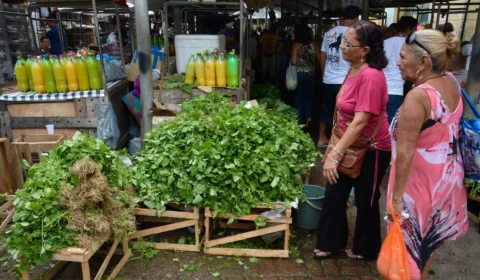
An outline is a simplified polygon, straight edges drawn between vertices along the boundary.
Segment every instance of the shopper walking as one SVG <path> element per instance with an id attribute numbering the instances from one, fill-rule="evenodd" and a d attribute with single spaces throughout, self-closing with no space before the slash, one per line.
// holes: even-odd
<path id="1" fill-rule="evenodd" d="M 312 117 L 312 98 L 314 82 L 315 65 L 315 61 L 320 61 L 320 49 L 318 44 L 313 41 L 311 29 L 305 24 L 299 24 L 294 31 L 296 41 L 293 45 L 290 60 L 293 65 L 296 65 L 297 73 L 297 86 L 295 94 L 295 106 L 299 113 L 299 123 L 309 125 Z"/>
<path id="2" fill-rule="evenodd" d="M 379 200 L 380 194 L 379 187 L 390 161 L 390 155 L 391 145 L 388 133 L 388 121 L 385 113 L 388 97 L 386 80 L 382 70 L 388 63 L 384 54 L 383 41 L 381 29 L 372 22 L 366 21 L 358 21 L 348 28 L 342 39 L 341 47 L 343 59 L 350 62 L 352 66 L 337 97 L 335 128 L 341 129 L 343 135 L 337 143 L 329 142 L 332 147 L 330 152 L 324 156 L 323 174 L 327 180 L 325 196 L 320 217 L 320 223 L 314 255 L 315 258 L 324 258 L 335 252 L 346 249 L 348 237 L 348 227 L 346 210 L 348 198 L 353 185 L 355 194 L 357 213 L 353 243 L 353 249 L 347 251 L 347 257 L 355 259 L 373 259 L 377 257 L 381 247 Z M 355 179 L 341 173 L 337 169 L 347 149 L 359 140 L 373 137 L 373 144 L 366 154 L 359 176 Z"/>
<path id="3" fill-rule="evenodd" d="M 42 31 L 42 36 L 47 36 L 50 41 L 51 46 L 50 47 L 51 54 L 58 55 L 62 54 L 63 53 L 62 48 L 62 44 L 60 39 L 59 24 L 58 26 L 56 16 L 52 14 L 47 17 L 45 22 L 44 23 L 44 27 Z M 67 38 L 66 34 L 64 30 L 62 30 L 64 50 L 65 52 L 68 51 L 67 42 Z M 50 29 L 47 33 L 46 29 L 47 25 Z"/>
<path id="4" fill-rule="evenodd" d="M 422 30 L 409 35 L 403 45 L 398 63 L 403 79 L 413 81 L 415 86 L 408 94 L 403 104 L 391 125 L 390 132 L 393 145 L 392 156 L 393 157 L 388 189 L 387 204 L 392 201 L 396 214 L 400 214 L 404 209 L 410 216 L 401 223 L 409 256 L 410 271 L 412 279 L 427 279 L 429 269 L 432 264 L 436 249 L 441 245 L 466 233 L 468 228 L 466 200 L 467 196 L 464 184 L 464 171 L 459 146 L 459 124 L 463 111 L 460 87 L 451 73 L 444 74 L 449 59 L 458 52 L 456 46 L 451 44 L 440 32 L 432 30 Z"/>
<path id="5" fill-rule="evenodd" d="M 406 36 L 412 32 L 416 31 L 417 25 L 417 21 L 415 18 L 408 16 L 403 16 L 396 25 L 397 31 L 396 35 L 384 41 L 385 54 L 388 60 L 388 64 L 384 71 L 386 77 L 388 89 L 388 95 L 387 112 L 389 124 L 392 120 L 403 101 L 404 91 L 404 80 L 402 79 L 400 71 L 397 65 L 397 62 L 400 58 L 400 52 Z"/>
<path id="6" fill-rule="evenodd" d="M 361 10 L 355 6 L 348 6 L 345 10 L 342 15 L 343 22 L 342 26 L 337 26 L 328 31 L 324 37 L 321 49 L 321 59 L 320 66 L 323 73 L 322 98 L 322 105 L 319 118 L 320 124 L 318 146 L 325 146 L 328 142 L 326 131 L 327 124 L 332 122 L 333 118 L 333 112 L 335 107 L 336 97 L 344 80 L 351 65 L 342 58 L 342 51 L 340 48 L 344 33 L 351 24 L 357 21 Z"/>
<path id="7" fill-rule="evenodd" d="M 275 83 L 275 75 L 276 71 L 275 62 L 275 55 L 276 47 L 277 43 L 281 40 L 280 36 L 270 32 L 268 29 L 265 29 L 258 42 L 261 44 L 261 61 L 262 75 L 264 82 L 268 82 Z"/>

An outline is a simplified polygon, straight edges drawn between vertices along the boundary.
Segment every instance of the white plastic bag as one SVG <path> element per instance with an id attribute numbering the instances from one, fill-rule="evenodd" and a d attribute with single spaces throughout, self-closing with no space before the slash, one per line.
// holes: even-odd
<path id="1" fill-rule="evenodd" d="M 98 112 L 99 112 L 98 116 L 97 125 L 97 138 L 102 139 L 105 143 L 108 146 L 112 149 L 115 149 L 118 141 L 120 137 L 120 130 L 118 126 L 117 119 L 113 107 L 112 103 L 104 104 L 100 102 L 98 104 Z"/>
<path id="2" fill-rule="evenodd" d="M 296 89 L 297 85 L 297 77 L 296 66 L 289 63 L 289 67 L 287 68 L 286 75 L 286 86 L 289 91 L 292 91 Z"/>

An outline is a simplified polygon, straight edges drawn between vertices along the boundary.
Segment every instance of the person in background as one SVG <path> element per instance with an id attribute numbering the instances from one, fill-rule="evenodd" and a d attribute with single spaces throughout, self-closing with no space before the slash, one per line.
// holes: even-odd
<path id="1" fill-rule="evenodd" d="M 55 15 L 51 14 L 46 18 L 46 19 L 43 30 L 42 31 L 42 36 L 46 36 L 50 40 L 51 48 L 50 46 L 51 54 L 58 55 L 59 55 L 63 53 L 59 33 L 59 28 Z M 67 42 L 67 38 L 66 34 L 64 30 L 62 30 L 63 39 L 64 45 L 64 52 L 68 51 Z M 47 25 L 50 29 L 47 33 L 46 29 Z"/>
<path id="2" fill-rule="evenodd" d="M 315 61 L 320 61 L 320 49 L 318 44 L 313 41 L 311 30 L 306 24 L 301 24 L 296 27 L 294 32 L 295 34 L 296 41 L 293 45 L 290 60 L 293 65 L 296 65 L 297 75 L 297 86 L 295 94 L 295 106 L 299 113 L 299 124 L 306 124 L 306 128 L 310 124 L 312 116 L 312 96 L 314 84 Z"/>
<path id="3" fill-rule="evenodd" d="M 428 279 L 429 271 L 434 259 L 436 250 L 443 244 L 465 234 L 468 230 L 467 195 L 464 183 L 464 169 L 459 144 L 459 124 L 463 114 L 462 93 L 457 81 L 451 73 L 445 73 L 448 60 L 459 50 L 439 32 L 432 30 L 422 30 L 407 36 L 401 51 L 401 57 L 398 64 L 403 79 L 413 81 L 415 86 L 408 94 L 390 128 L 390 133 L 393 145 L 391 170 L 388 186 L 387 205 L 393 204 L 395 214 L 402 215 L 403 210 L 410 216 L 402 220 L 401 224 L 409 258 L 409 268 L 411 279 Z"/>
<path id="4" fill-rule="evenodd" d="M 385 54 L 389 62 L 387 66 L 384 70 L 384 73 L 386 77 L 388 89 L 388 94 L 387 113 L 389 122 L 390 124 L 392 120 L 403 101 L 404 89 L 404 80 L 402 79 L 400 71 L 397 65 L 397 62 L 400 58 L 400 51 L 405 40 L 405 37 L 412 32 L 416 31 L 417 24 L 417 20 L 409 16 L 402 16 L 397 24 L 397 32 L 395 36 L 384 41 Z"/>
<path id="5" fill-rule="evenodd" d="M 357 214 L 353 239 L 353 248 L 346 251 L 347 257 L 354 259 L 376 259 L 379 253 L 381 245 L 380 213 L 379 204 L 380 192 L 379 188 L 390 162 L 391 142 L 388 132 L 388 120 L 385 112 L 388 99 L 387 86 L 385 76 L 382 70 L 387 66 L 388 62 L 384 54 L 382 33 L 380 27 L 369 21 L 358 21 L 350 26 L 344 34 L 341 45 L 343 58 L 352 65 L 338 94 L 336 106 L 336 116 L 335 129 L 342 129 L 343 135 L 337 143 L 331 143 L 332 147 L 329 153 L 324 155 L 323 174 L 327 181 L 325 196 L 320 217 L 320 222 L 314 256 L 316 258 L 324 258 L 335 252 L 346 249 L 348 238 L 347 202 L 352 186 L 354 187 L 357 210 Z M 359 177 L 354 179 L 337 171 L 338 167 L 347 149 L 359 138 L 370 138 L 374 137 L 371 149 L 366 153 Z"/>
<path id="6" fill-rule="evenodd" d="M 42 55 L 49 54 L 51 53 L 50 48 L 50 41 L 47 36 L 42 36 L 40 39 L 40 45 L 39 54 Z"/>
<path id="7" fill-rule="evenodd" d="M 127 65 L 131 61 L 133 57 L 132 46 L 127 33 L 122 27 L 121 32 L 121 33 L 123 44 L 123 50 L 125 62 Z M 103 49 L 105 53 L 116 58 L 121 61 L 121 52 L 120 41 L 116 41 L 116 42 L 106 44 L 102 46 Z"/>
<path id="8" fill-rule="evenodd" d="M 275 58 L 276 44 L 282 39 L 277 35 L 272 33 L 266 28 L 260 38 L 261 50 L 261 62 L 262 74 L 264 82 L 270 82 L 274 83 L 275 79 L 276 69 Z"/>
<path id="9" fill-rule="evenodd" d="M 319 118 L 320 122 L 319 134 L 319 138 L 317 143 L 317 147 L 325 147 L 328 143 L 329 139 L 327 138 L 326 131 L 327 124 L 332 123 L 337 93 L 338 93 L 351 65 L 342 58 L 342 52 L 340 45 L 343 39 L 343 35 L 350 25 L 359 20 L 360 10 L 357 6 L 348 6 L 343 12 L 342 16 L 343 22 L 342 26 L 337 26 L 326 32 L 321 48 L 321 55 L 320 66 L 323 74 L 322 97 L 323 95 L 322 105 Z"/>
<path id="10" fill-rule="evenodd" d="M 226 43 L 225 47 L 228 52 L 235 50 L 236 54 L 239 54 L 239 43 L 237 39 L 236 41 L 236 34 L 234 30 L 229 28 L 225 30 L 224 34 L 226 38 Z"/>
<path id="11" fill-rule="evenodd" d="M 108 35 L 107 40 L 107 44 L 115 43 L 118 42 L 118 34 L 116 18 L 114 16 L 110 21 L 110 23 L 113 27 L 112 32 Z"/>

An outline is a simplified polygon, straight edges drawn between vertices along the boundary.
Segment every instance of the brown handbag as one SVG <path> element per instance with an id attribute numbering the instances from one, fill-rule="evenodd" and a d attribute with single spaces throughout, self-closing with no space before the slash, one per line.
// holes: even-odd
<path id="1" fill-rule="evenodd" d="M 365 158 L 366 154 L 371 147 L 378 132 L 385 112 L 384 109 L 381 114 L 378 122 L 373 133 L 370 138 L 359 138 L 349 147 L 345 150 L 343 158 L 341 159 L 337 168 L 338 172 L 352 178 L 358 178 L 360 174 L 362 165 Z M 343 137 L 344 133 L 341 128 L 337 126 L 337 113 L 338 109 L 335 106 L 334 117 L 334 124 L 332 130 L 332 134 L 328 146 L 324 155 L 328 155 L 333 148 L 339 140 Z M 343 91 L 343 84 L 341 89 Z"/>

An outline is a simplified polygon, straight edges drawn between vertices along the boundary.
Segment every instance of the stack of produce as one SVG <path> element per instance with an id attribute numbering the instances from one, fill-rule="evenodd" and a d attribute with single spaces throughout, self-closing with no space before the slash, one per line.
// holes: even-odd
<path id="1" fill-rule="evenodd" d="M 264 107 L 247 108 L 240 106 L 234 109 L 228 99 L 215 90 L 211 93 L 183 102 L 181 110 L 175 119 L 164 121 L 145 136 L 144 143 L 144 150 L 137 155 L 132 172 L 133 183 L 143 203 L 149 208 L 164 211 L 166 203 L 173 202 L 211 208 L 216 214 L 231 213 L 238 215 L 248 214 L 252 208 L 261 203 L 270 203 L 280 201 L 288 202 L 305 199 L 300 174 L 315 162 L 317 153 L 310 137 L 301 131 L 295 120 L 267 112 Z"/>
<path id="2" fill-rule="evenodd" d="M 42 58 L 41 56 L 35 57 L 29 57 L 26 62 L 23 58 L 19 57 L 16 64 L 15 69 L 18 85 L 18 89 L 23 92 L 34 91 L 39 94 L 46 93 L 67 92 L 67 90 L 72 92 L 80 90 L 97 90 L 103 88 L 102 74 L 99 61 L 90 52 L 85 60 L 82 52 L 75 60 L 75 55 L 71 54 L 59 57 L 46 55 Z"/>
<path id="3" fill-rule="evenodd" d="M 193 53 L 187 63 L 185 78 L 185 84 L 192 86 L 195 82 L 195 77 L 198 84 L 202 86 L 213 86 L 224 87 L 228 85 L 228 87 L 239 87 L 239 64 L 237 56 L 235 54 L 235 50 L 229 53 L 227 58 L 227 52 L 223 53 L 220 53 L 216 50 L 210 53 L 207 49 L 202 56 L 201 52 L 197 54 L 196 60 Z"/>
<path id="4" fill-rule="evenodd" d="M 59 250 L 74 246 L 85 248 L 91 248 L 100 243 L 107 240 L 111 235 L 120 236 L 135 230 L 135 218 L 133 208 L 136 204 L 133 189 L 129 184 L 130 178 L 129 168 L 125 167 L 118 153 L 109 149 L 101 140 L 95 139 L 83 134 L 77 133 L 71 141 L 66 141 L 49 152 L 48 156 L 44 156 L 44 161 L 29 168 L 28 178 L 23 187 L 16 192 L 17 197 L 14 202 L 16 211 L 11 229 L 7 234 L 7 240 L 10 254 L 19 262 L 17 266 L 18 270 L 28 269 L 41 264 L 50 259 L 53 253 Z"/>

